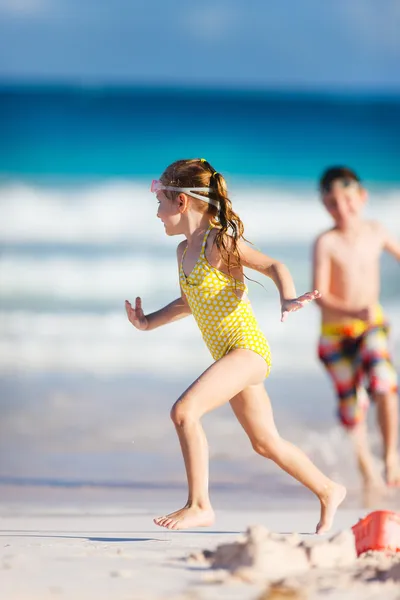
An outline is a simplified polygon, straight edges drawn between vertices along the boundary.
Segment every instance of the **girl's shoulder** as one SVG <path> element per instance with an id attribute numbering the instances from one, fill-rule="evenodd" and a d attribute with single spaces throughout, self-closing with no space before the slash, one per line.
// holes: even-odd
<path id="1" fill-rule="evenodd" d="M 179 243 L 177 247 L 177 251 L 179 251 L 185 248 L 186 248 L 187 244 L 187 239 L 185 239 L 183 240 Z"/>
<path id="2" fill-rule="evenodd" d="M 187 246 L 187 240 L 185 239 L 186 240 L 182 240 L 178 245 L 176 250 L 178 259 L 182 258 L 182 256 Z"/>
<path id="3" fill-rule="evenodd" d="M 206 242 L 206 251 L 217 254 L 219 254 L 219 243 L 217 246 L 217 237 L 219 233 L 221 228 L 217 226 L 212 226 L 209 231 Z"/>
<path id="4" fill-rule="evenodd" d="M 208 238 L 208 242 L 210 243 L 210 246 L 214 246 L 217 237 L 221 231 L 222 228 L 217 226 L 213 226 L 213 227 L 210 231 Z M 224 239 L 224 244 L 227 249 L 227 250 L 231 250 L 233 245 L 233 238 L 230 232 L 224 231 L 222 235 L 223 241 Z"/>
<path id="5" fill-rule="evenodd" d="M 210 226 L 210 228 L 208 236 L 208 241 L 209 241 L 213 243 L 214 242 L 217 235 L 220 230 L 221 229 L 217 226 Z"/>

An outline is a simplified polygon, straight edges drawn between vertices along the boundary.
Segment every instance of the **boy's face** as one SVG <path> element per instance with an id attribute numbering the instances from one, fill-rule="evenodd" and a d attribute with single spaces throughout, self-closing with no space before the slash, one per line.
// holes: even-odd
<path id="1" fill-rule="evenodd" d="M 360 218 L 361 212 L 366 200 L 366 193 L 365 189 L 361 187 L 359 183 L 355 181 L 345 183 L 340 180 L 336 180 L 331 185 L 329 190 L 323 192 L 322 199 L 325 207 L 333 219 L 338 228 L 345 229 L 353 224 Z"/>

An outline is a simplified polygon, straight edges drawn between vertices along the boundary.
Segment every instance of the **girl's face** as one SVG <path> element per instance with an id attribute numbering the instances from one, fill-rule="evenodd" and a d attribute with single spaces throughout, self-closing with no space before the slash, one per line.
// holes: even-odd
<path id="1" fill-rule="evenodd" d="M 179 198 L 179 197 L 172 200 L 169 200 L 161 190 L 156 195 L 158 203 L 157 217 L 163 222 L 166 234 L 170 236 L 182 234 L 181 220 L 182 222 L 182 213 L 180 209 L 181 204 Z"/>

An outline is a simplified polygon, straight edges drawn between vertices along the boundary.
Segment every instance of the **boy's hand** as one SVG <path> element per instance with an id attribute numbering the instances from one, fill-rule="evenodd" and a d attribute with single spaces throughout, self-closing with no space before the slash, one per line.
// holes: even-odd
<path id="1" fill-rule="evenodd" d="M 148 326 L 148 322 L 143 312 L 141 302 L 141 298 L 137 296 L 135 304 L 135 308 L 134 309 L 128 300 L 125 301 L 125 307 L 128 318 L 131 323 L 135 327 L 140 330 L 146 330 Z"/>
<path id="2" fill-rule="evenodd" d="M 361 320 L 367 323 L 371 323 L 373 322 L 375 318 L 376 308 L 374 307 L 366 307 L 356 312 L 355 317 L 356 318 Z"/>
<path id="3" fill-rule="evenodd" d="M 321 297 L 320 291 L 319 293 L 317 289 L 312 292 L 309 292 L 302 295 L 297 298 L 288 300 L 283 300 L 281 306 L 281 320 L 282 322 L 286 320 L 287 316 L 290 312 L 294 312 L 300 309 L 307 304 L 312 301 Z"/>

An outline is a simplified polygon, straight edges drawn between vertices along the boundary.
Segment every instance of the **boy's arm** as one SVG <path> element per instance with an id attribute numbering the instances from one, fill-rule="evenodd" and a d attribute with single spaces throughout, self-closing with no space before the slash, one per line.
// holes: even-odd
<path id="1" fill-rule="evenodd" d="M 321 297 L 316 300 L 317 304 L 323 308 L 334 311 L 340 315 L 357 318 L 360 311 L 355 311 L 350 308 L 344 300 L 330 293 L 331 269 L 331 258 L 328 240 L 322 235 L 315 241 L 313 252 L 313 284 L 314 288 L 319 290 Z"/>
<path id="2" fill-rule="evenodd" d="M 125 301 L 126 312 L 129 320 L 136 328 L 148 331 L 175 321 L 190 315 L 191 311 L 181 287 L 181 296 L 159 310 L 145 316 L 141 306 L 141 299 L 137 297 L 134 309 L 129 302 Z M 177 251 L 178 265 L 180 267 L 185 242 L 179 244 Z"/>
<path id="3" fill-rule="evenodd" d="M 393 256 L 400 262 L 400 242 L 390 233 L 384 228 L 382 228 L 383 233 L 384 237 L 384 242 L 383 246 L 384 250 L 391 254 Z"/>
<path id="4" fill-rule="evenodd" d="M 243 266 L 257 271 L 273 280 L 278 290 L 280 296 L 282 317 L 283 322 L 289 312 L 293 312 L 301 308 L 307 303 L 320 296 L 319 291 L 309 292 L 297 298 L 294 282 L 288 268 L 282 263 L 272 258 L 249 246 L 241 240 L 238 245 L 241 261 Z"/>

